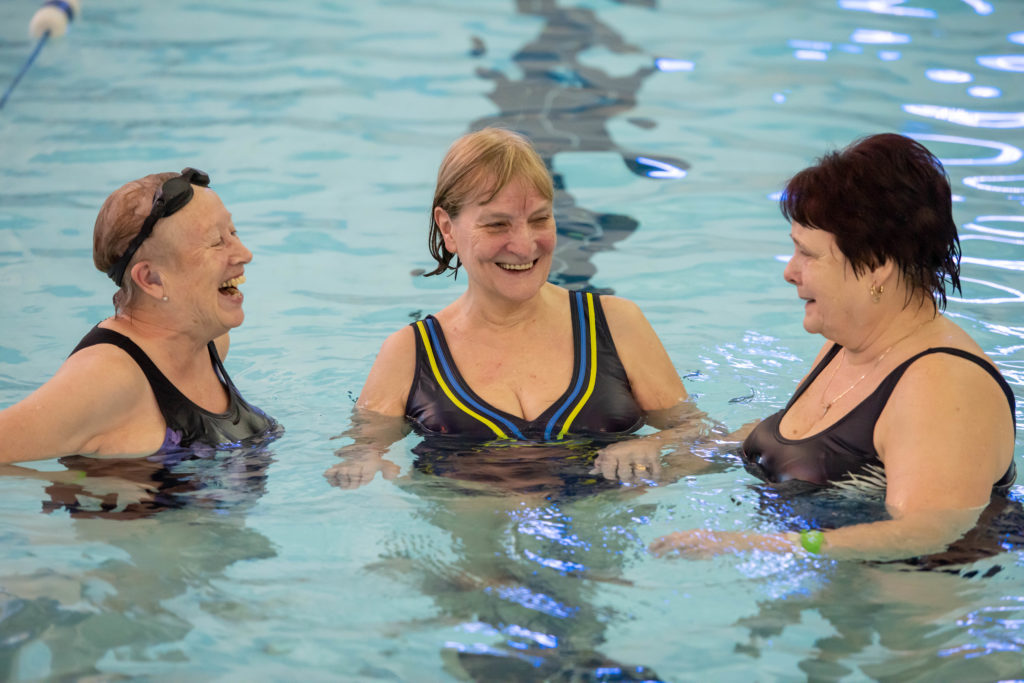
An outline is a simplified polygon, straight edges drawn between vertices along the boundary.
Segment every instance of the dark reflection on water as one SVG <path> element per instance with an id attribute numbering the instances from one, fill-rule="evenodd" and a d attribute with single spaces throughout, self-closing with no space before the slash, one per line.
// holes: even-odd
<path id="1" fill-rule="evenodd" d="M 990 583 L 1008 579 L 1024 546 L 1024 508 L 1014 495 L 994 494 L 975 527 L 944 552 L 892 562 L 836 562 L 824 566 L 814 589 L 794 592 L 784 598 L 759 601 L 757 612 L 736 622 L 749 631 L 749 641 L 736 643 L 735 652 L 757 659 L 789 628 L 805 624 L 809 613 L 820 616 L 829 626 L 808 651 L 797 667 L 811 680 L 836 680 L 853 674 L 886 680 L 994 680 L 1021 673 L 1020 649 L 1024 641 L 992 617 L 978 628 L 964 621 L 964 612 L 977 608 L 982 595 L 994 596 Z M 794 531 L 811 528 L 827 529 L 891 519 L 885 507 L 884 491 L 850 491 L 793 480 L 779 484 L 755 485 L 760 504 L 758 513 L 775 526 Z M 1020 613 L 1022 607 L 1018 598 L 1009 596 L 980 611 Z M 885 649 L 885 657 L 870 654 L 881 647 Z"/>
<path id="2" fill-rule="evenodd" d="M 520 48 L 512 57 L 522 74 L 517 79 L 495 70 L 478 69 L 479 76 L 495 83 L 489 96 L 500 112 L 474 121 L 469 126 L 472 131 L 492 125 L 523 133 L 532 141 L 551 172 L 555 183 L 554 210 L 560 240 L 550 280 L 573 289 L 593 288 L 591 280 L 597 271 L 591 261 L 593 254 L 611 249 L 637 229 L 639 224 L 632 216 L 595 212 L 577 205 L 562 175 L 555 170 L 553 159 L 559 153 L 606 151 L 619 152 L 628 170 L 643 177 L 660 177 L 650 173 L 666 167 L 682 171 L 689 168 L 688 162 L 663 155 L 639 153 L 623 149 L 612 139 L 607 129 L 608 122 L 634 108 L 638 93 L 646 78 L 657 71 L 653 59 L 627 76 L 615 76 L 579 61 L 586 51 L 601 47 L 618 54 L 643 54 L 642 49 L 625 41 L 613 28 L 599 20 L 592 9 L 559 7 L 554 0 L 517 0 L 517 13 L 539 17 L 545 22 L 538 37 Z M 480 39 L 475 39 L 470 54 L 477 57 L 486 53 L 486 44 Z M 655 7 L 653 0 L 618 0 L 620 4 Z M 630 120 L 645 129 L 655 124 L 648 119 Z"/>
<path id="3" fill-rule="evenodd" d="M 619 481 L 611 481 L 592 471 L 596 455 L 601 444 L 587 440 L 551 443 L 528 443 L 518 442 L 483 444 L 462 442 L 453 438 L 427 438 L 411 450 L 415 456 L 414 467 L 417 473 L 449 479 L 451 483 L 445 485 L 464 492 L 485 495 L 523 495 L 538 496 L 549 501 L 565 500 L 621 488 Z"/>
<path id="4" fill-rule="evenodd" d="M 734 461 L 709 462 L 689 454 L 669 455 L 660 482 L 623 483 L 606 479 L 594 471 L 594 460 L 602 443 L 584 440 L 549 443 L 468 444 L 447 436 L 424 439 L 412 450 L 415 460 L 410 474 L 395 479 L 396 484 L 421 498 L 420 513 L 428 522 L 451 536 L 456 559 L 383 555 L 374 569 L 402 577 L 434 601 L 440 613 L 434 626 L 445 625 L 459 632 L 441 651 L 446 671 L 462 680 L 660 680 L 658 673 L 641 661 L 618 661 L 602 653 L 607 625 L 629 617 L 597 602 L 602 585 L 631 585 L 622 575 L 626 565 L 647 551 L 637 531 L 657 507 L 643 498 L 646 489 L 697 471 L 713 471 L 735 466 Z"/>
<path id="5" fill-rule="evenodd" d="M 145 458 L 94 458 L 82 456 L 69 456 L 58 459 L 61 464 L 82 478 L 78 482 L 55 482 L 46 488 L 49 500 L 43 502 L 43 511 L 67 510 L 73 518 L 96 518 L 128 520 L 151 516 L 165 510 L 193 507 L 224 509 L 251 506 L 265 491 L 267 469 L 274 458 L 268 448 L 281 432 L 275 432 L 245 442 L 230 450 L 180 449 Z M 114 490 L 103 489 L 106 484 L 111 484 Z"/>
<path id="6" fill-rule="evenodd" d="M 25 472 L 34 478 L 49 479 L 42 508 L 47 514 L 66 512 L 74 526 L 70 541 L 78 550 L 95 544 L 105 559 L 86 570 L 36 569 L 27 574 L 11 574 L 6 569 L 0 585 L 0 680 L 48 678 L 66 680 L 105 675 L 100 661 L 111 655 L 136 662 L 151 661 L 156 668 L 189 659 L 182 642 L 195 626 L 194 621 L 174 607 L 174 601 L 189 592 L 207 594 L 200 604 L 203 611 L 235 619 L 248 613 L 248 607 L 218 598 L 217 582 L 225 579 L 225 571 L 238 561 L 273 558 L 277 553 L 268 538 L 245 525 L 245 513 L 263 496 L 273 455 L 269 448 L 276 434 L 228 451 L 210 451 L 197 458 L 194 453 L 177 452 L 156 458 L 102 459 L 74 456 L 61 459 L 68 472 Z M 41 652 L 47 653 L 49 661 L 40 660 Z"/>
<path id="7" fill-rule="evenodd" d="M 786 631 L 792 629 L 806 630 L 819 619 L 826 624 L 811 626 L 817 635 L 795 666 L 810 680 L 833 681 L 866 679 L 886 681 L 992 681 L 1020 677 L 1022 640 L 1015 630 L 1000 623 L 999 615 L 1008 621 L 1024 612 L 1020 600 L 983 591 L 978 579 L 972 580 L 942 572 L 901 571 L 894 565 L 869 565 L 849 562 L 835 564 L 821 572 L 815 589 L 757 602 L 757 611 L 735 623 L 749 632 L 749 638 L 734 645 L 736 654 L 755 660 L 772 653 L 774 643 L 792 638 Z M 964 618 L 973 612 L 990 613 L 984 623 L 972 624 Z"/>

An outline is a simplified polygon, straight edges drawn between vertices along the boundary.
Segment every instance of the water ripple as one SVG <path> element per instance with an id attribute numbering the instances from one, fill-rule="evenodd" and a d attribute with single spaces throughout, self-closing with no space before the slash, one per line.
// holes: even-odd
<path id="1" fill-rule="evenodd" d="M 974 111 L 961 108 L 927 104 L 905 104 L 901 107 L 907 113 L 970 127 L 981 128 L 1007 129 L 1024 127 L 1024 112 L 990 112 Z"/>

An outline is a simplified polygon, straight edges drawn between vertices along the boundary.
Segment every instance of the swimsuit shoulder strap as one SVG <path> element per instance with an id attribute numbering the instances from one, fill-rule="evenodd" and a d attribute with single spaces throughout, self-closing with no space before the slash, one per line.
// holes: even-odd
<path id="1" fill-rule="evenodd" d="M 597 295 L 589 292 L 571 291 L 569 295 L 570 313 L 573 329 L 574 346 L 573 373 L 568 394 L 560 403 L 545 425 L 544 440 L 561 439 L 570 429 L 573 422 L 591 396 L 596 381 L 597 369 L 597 343 L 595 326 L 599 317 L 595 312 L 601 310 Z"/>
<path id="2" fill-rule="evenodd" d="M 915 354 L 898 365 L 884 377 L 874 391 L 859 404 L 852 409 L 850 415 L 857 413 L 871 424 L 875 422 L 881 414 L 897 384 L 910 366 L 920 358 L 930 355 L 940 353 L 956 356 L 972 362 L 986 370 L 998 383 L 1007 397 L 1011 412 L 1011 419 L 1015 419 L 1015 403 L 1012 391 L 1001 374 L 983 359 L 972 353 L 953 347 L 932 347 Z"/>
<path id="3" fill-rule="evenodd" d="M 128 337 L 113 330 L 96 326 L 83 338 L 71 353 L 70 356 L 83 349 L 100 344 L 110 344 L 122 349 L 130 356 L 144 373 L 157 399 L 158 404 L 162 407 L 169 405 L 166 401 L 174 401 L 184 397 L 141 348 Z"/>
<path id="4" fill-rule="evenodd" d="M 1016 406 L 1013 391 L 1004 377 L 990 362 L 974 353 L 953 347 L 932 347 L 913 356 L 905 361 L 893 371 L 890 376 L 899 372 L 900 376 L 914 362 L 924 356 L 938 353 L 942 353 L 955 356 L 971 362 L 985 370 L 999 385 L 1007 399 L 1011 414 L 1016 429 L 1015 416 Z M 888 381 L 888 377 L 883 382 Z"/>
<path id="5" fill-rule="evenodd" d="M 242 400 L 241 394 L 229 376 L 220 356 L 217 348 L 215 342 L 211 340 L 207 345 L 208 352 L 211 359 L 211 363 L 214 368 L 217 375 L 223 385 L 227 388 L 233 404 L 235 399 Z"/>

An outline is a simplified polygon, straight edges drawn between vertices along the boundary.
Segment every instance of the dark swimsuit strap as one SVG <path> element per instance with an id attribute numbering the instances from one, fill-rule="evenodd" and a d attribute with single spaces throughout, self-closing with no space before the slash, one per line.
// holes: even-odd
<path id="1" fill-rule="evenodd" d="M 917 354 L 902 363 L 897 369 L 904 369 L 923 356 L 938 353 L 953 355 L 976 364 L 987 372 L 999 385 L 1007 399 L 1016 432 L 1016 406 L 1015 397 L 1010 386 L 1000 372 L 990 363 L 973 353 L 955 347 L 932 347 Z"/>
<path id="2" fill-rule="evenodd" d="M 177 388 L 162 372 L 143 350 L 128 337 L 115 331 L 96 326 L 86 335 L 70 354 L 71 355 L 82 349 L 100 344 L 110 344 L 122 349 L 133 359 L 143 372 L 149 383 L 160 407 L 174 405 L 183 402 L 206 414 L 224 416 L 229 414 L 237 392 L 231 383 L 221 362 L 213 340 L 207 346 L 214 367 L 222 384 L 228 389 L 229 399 L 228 411 L 220 414 L 209 411 L 194 403 Z"/>
<path id="3" fill-rule="evenodd" d="M 972 362 L 986 371 L 996 382 L 1003 392 L 1007 399 L 1016 431 L 1015 412 L 1016 408 L 1015 397 L 1009 385 L 999 371 L 990 363 L 973 353 L 954 347 L 932 347 L 922 351 L 907 359 L 891 371 L 879 384 L 873 395 L 884 386 L 888 386 L 890 392 L 909 366 L 921 357 L 937 353 L 946 353 Z M 799 398 L 835 357 L 843 347 L 835 342 L 825 356 L 800 385 L 786 406 L 786 410 Z"/>
<path id="4" fill-rule="evenodd" d="M 837 422 L 821 432 L 817 436 L 836 429 L 856 411 L 872 408 L 880 413 L 898 382 L 909 367 L 917 360 L 925 356 L 938 353 L 943 353 L 955 356 L 971 362 L 981 367 L 995 380 L 1002 390 L 1008 401 L 1012 421 L 1016 433 L 1016 404 L 1013 392 L 1007 381 L 993 365 L 977 355 L 961 349 L 952 347 L 932 347 L 918 353 L 904 361 L 890 372 L 879 384 L 874 391 Z M 813 382 L 842 348 L 840 344 L 833 344 L 825 356 L 797 389 L 783 411 L 775 425 L 776 438 L 781 438 L 781 417 Z M 998 490 L 1003 490 L 1009 487 L 1015 479 L 1016 473 L 1015 461 L 1011 460 L 1008 470 L 994 486 Z"/>

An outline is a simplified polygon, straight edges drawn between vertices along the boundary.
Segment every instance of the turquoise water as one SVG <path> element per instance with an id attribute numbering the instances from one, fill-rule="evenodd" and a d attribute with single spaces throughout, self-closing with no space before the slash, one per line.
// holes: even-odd
<path id="1" fill-rule="evenodd" d="M 826 150 L 883 129 L 917 136 L 947 162 L 964 249 L 964 294 L 947 311 L 980 342 L 1023 398 L 1024 138 L 1024 4 L 1017 2 L 753 2 L 314 2 L 123 3 L 85 0 L 85 13 L 66 37 L 47 45 L 0 115 L 0 407 L 14 403 L 49 377 L 89 326 L 111 313 L 111 284 L 91 266 L 91 226 L 104 196 L 130 177 L 192 165 L 207 170 L 256 259 L 247 270 L 245 325 L 235 333 L 227 367 L 246 396 L 280 420 L 288 431 L 264 453 L 229 454 L 174 470 L 181 483 L 162 509 L 149 505 L 127 472 L 98 473 L 70 487 L 23 475 L 0 477 L 0 679 L 399 680 L 610 678 L 618 670 L 669 680 L 992 680 L 1024 676 L 1024 555 L 1013 549 L 954 574 L 756 555 L 672 562 L 646 555 L 648 542 L 678 528 L 773 529 L 779 521 L 759 511 L 753 480 L 712 444 L 704 448 L 721 466 L 652 488 L 598 487 L 542 496 L 499 495 L 423 474 L 413 467 L 413 436 L 391 449 L 402 475 L 346 492 L 323 478 L 380 341 L 391 331 L 455 298 L 463 284 L 413 274 L 430 265 L 424 238 L 435 170 L 449 142 L 475 125 L 502 123 L 528 130 L 561 178 L 559 282 L 612 290 L 641 304 L 703 409 L 732 428 L 776 410 L 787 399 L 821 341 L 802 332 L 800 303 L 780 275 L 790 238 L 772 198 L 786 179 Z M 0 4 L 0 85 L 6 85 L 32 50 L 24 30 L 37 4 Z M 1017 466 L 1024 472 L 1024 440 L 1017 438 Z M 52 460 L 35 470 L 64 470 Z"/>

